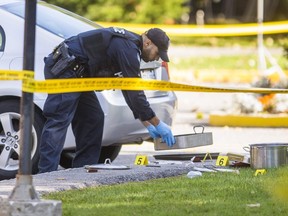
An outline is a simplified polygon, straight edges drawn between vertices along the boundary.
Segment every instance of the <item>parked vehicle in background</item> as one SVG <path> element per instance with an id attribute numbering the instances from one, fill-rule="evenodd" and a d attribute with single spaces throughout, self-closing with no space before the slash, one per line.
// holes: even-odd
<path id="1" fill-rule="evenodd" d="M 114 160 L 120 152 L 122 144 L 136 143 L 140 143 L 150 138 L 147 129 L 143 127 L 139 120 L 135 120 L 132 113 L 126 103 L 120 90 L 106 90 L 101 92 L 94 92 L 96 93 L 105 114 L 105 122 L 103 138 L 103 147 L 100 160 L 102 162 L 107 158 Z M 37 10 L 36 42 L 35 59 L 35 79 L 44 79 L 43 71 L 44 65 L 43 58 L 49 54 L 53 49 L 57 45 L 65 39 L 81 32 L 101 27 L 93 22 L 66 10 L 42 1 L 37 1 Z M 16 174 L 19 167 L 19 142 L 21 138 L 19 130 L 21 90 L 21 81 L 0 81 L 0 179 L 13 178 Z M 22 70 L 23 59 L 24 23 L 25 1 L 17 0 L 0 0 L 0 70 Z M 176 106 L 177 99 L 173 91 L 145 91 L 147 97 L 153 109 L 162 120 L 169 125 L 172 125 L 173 116 Z M 39 157 L 39 142 L 43 125 L 45 120 L 42 114 L 42 110 L 47 94 L 34 93 L 34 100 L 35 109 L 34 118 L 34 122 L 32 130 L 32 146 L 31 150 L 32 168 L 32 172 L 36 174 Z M 141 67 L 141 72 L 142 78 L 146 79 L 169 80 L 168 69 L 167 63 L 155 61 L 147 63 L 142 62 Z M 63 152 L 62 152 L 60 164 L 65 168 L 70 168 L 75 147 L 75 142 L 71 127 L 69 127 Z"/>

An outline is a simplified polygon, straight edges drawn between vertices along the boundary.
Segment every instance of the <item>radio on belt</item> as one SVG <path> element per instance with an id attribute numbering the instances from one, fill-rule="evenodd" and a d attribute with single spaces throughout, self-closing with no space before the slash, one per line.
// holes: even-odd
<path id="1" fill-rule="evenodd" d="M 180 149 L 197 147 L 201 146 L 212 145 L 213 143 L 212 132 L 204 132 L 204 126 L 200 125 L 198 125 L 193 127 L 193 129 L 194 133 L 190 134 L 176 135 L 174 136 L 176 141 L 176 142 L 172 147 L 168 147 L 166 143 L 162 142 L 161 138 L 154 139 L 154 149 L 157 150 L 169 150 Z M 197 132 L 195 128 L 202 128 L 202 132 Z"/>

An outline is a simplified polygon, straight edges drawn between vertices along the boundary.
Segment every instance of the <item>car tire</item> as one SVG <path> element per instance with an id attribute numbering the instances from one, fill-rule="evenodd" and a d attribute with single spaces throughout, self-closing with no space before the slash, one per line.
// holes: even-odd
<path id="1" fill-rule="evenodd" d="M 121 150 L 122 145 L 118 145 L 116 146 L 106 146 L 102 147 L 101 152 L 100 158 L 99 159 L 99 163 L 103 163 L 106 161 L 104 160 L 108 158 L 112 161 L 115 160 Z M 63 168 L 71 168 L 73 159 L 75 156 L 75 150 L 64 150 L 61 155 L 60 164 Z"/>
<path id="2" fill-rule="evenodd" d="M 99 159 L 99 163 L 104 163 L 107 158 L 108 158 L 112 161 L 114 161 L 119 154 L 121 150 L 122 146 L 123 145 L 114 145 L 116 146 L 110 145 L 112 146 L 105 146 L 101 148 L 101 154 Z"/>
<path id="3" fill-rule="evenodd" d="M 19 167 L 20 139 L 20 101 L 16 99 L 12 99 L 8 100 L 4 100 L 0 102 L 0 180 L 14 178 L 18 172 Z M 31 154 L 32 170 L 32 174 L 38 173 L 39 150 L 39 146 L 42 130 L 45 120 L 42 115 L 41 111 L 35 111 L 34 118 L 34 122 L 32 128 L 32 138 Z"/>

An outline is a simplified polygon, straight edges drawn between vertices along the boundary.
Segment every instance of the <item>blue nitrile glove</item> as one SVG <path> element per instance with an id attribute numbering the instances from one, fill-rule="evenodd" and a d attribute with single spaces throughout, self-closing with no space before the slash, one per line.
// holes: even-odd
<path id="1" fill-rule="evenodd" d="M 153 125 L 149 125 L 147 128 L 148 131 L 150 135 L 153 139 L 158 138 L 160 138 L 161 137 L 159 133 L 158 133 L 156 129 Z"/>
<path id="2" fill-rule="evenodd" d="M 172 147 L 175 143 L 175 139 L 169 126 L 164 123 L 165 122 L 160 121 L 158 125 L 156 126 L 155 127 L 157 131 L 161 136 L 162 140 L 170 147 Z"/>

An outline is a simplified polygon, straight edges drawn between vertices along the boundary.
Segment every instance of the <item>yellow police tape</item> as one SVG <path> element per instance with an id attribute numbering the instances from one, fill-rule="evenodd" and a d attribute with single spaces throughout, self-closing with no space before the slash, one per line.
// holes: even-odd
<path id="1" fill-rule="evenodd" d="M 34 73 L 33 71 L 23 70 L 25 71 L 20 71 L 4 70 L 0 70 L 0 80 L 19 80 L 30 79 L 34 79 Z"/>
<path id="2" fill-rule="evenodd" d="M 150 80 L 138 78 L 90 78 L 68 79 L 59 79 L 39 80 L 35 80 L 32 71 L 16 71 L 0 70 L 0 80 L 22 80 L 22 91 L 32 93 L 36 92 L 41 93 L 59 93 L 78 92 L 98 90 L 120 89 L 121 90 L 151 90 L 174 91 L 201 92 L 221 92 L 258 93 L 266 94 L 275 93 L 279 93 L 284 94 L 288 93 L 288 89 L 255 88 L 228 88 L 194 85 L 182 84 L 165 81 L 155 80 Z"/>
<path id="3" fill-rule="evenodd" d="M 266 22 L 262 24 L 254 23 L 241 24 L 225 25 L 205 25 L 201 26 L 193 25 L 175 25 L 143 24 L 120 23 L 98 22 L 97 23 L 105 27 L 113 26 L 120 27 L 139 33 L 142 33 L 146 31 L 151 28 L 155 28 L 155 27 L 163 29 L 169 36 L 209 36 L 207 37 L 216 36 L 247 36 L 256 35 L 260 32 L 264 34 L 273 34 L 288 33 L 288 21 L 280 21 L 278 22 Z"/>

